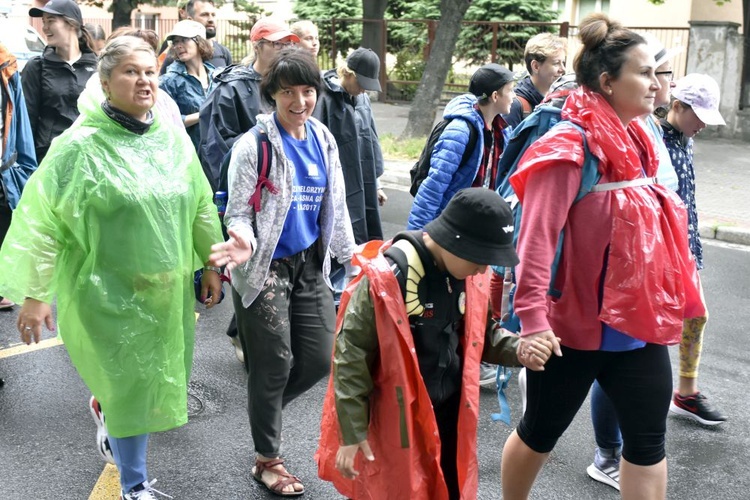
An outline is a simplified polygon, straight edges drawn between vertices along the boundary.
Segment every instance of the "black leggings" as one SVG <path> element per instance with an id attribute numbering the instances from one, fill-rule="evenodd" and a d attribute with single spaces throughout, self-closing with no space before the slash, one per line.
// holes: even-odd
<path id="1" fill-rule="evenodd" d="M 594 380 L 598 380 L 605 393 L 609 396 L 615 408 L 623 437 L 623 457 L 629 462 L 643 467 L 659 463 L 665 456 L 666 419 L 672 392 L 672 382 L 670 361 L 666 346 L 647 344 L 644 348 L 623 352 L 583 351 L 562 347 L 562 358 L 552 355 L 542 372 L 527 371 L 527 410 L 517 429 L 517 433 L 524 443 L 538 453 L 548 453 L 553 449 L 558 439 L 568 427 L 585 399 Z"/>

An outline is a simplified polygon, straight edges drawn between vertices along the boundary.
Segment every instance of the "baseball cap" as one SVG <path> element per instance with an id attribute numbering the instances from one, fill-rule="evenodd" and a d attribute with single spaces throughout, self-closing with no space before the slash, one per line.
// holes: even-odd
<path id="1" fill-rule="evenodd" d="M 165 38 L 169 41 L 172 41 L 177 36 L 191 39 L 197 36 L 206 39 L 206 28 L 201 24 L 192 20 L 184 20 L 177 23 L 170 34 Z"/>
<path id="2" fill-rule="evenodd" d="M 656 62 L 655 67 L 657 68 L 666 62 L 672 59 L 672 58 L 683 50 L 683 46 L 678 46 L 666 49 L 662 43 L 657 37 L 650 33 L 641 34 L 647 43 L 648 52 L 654 56 Z"/>
<path id="3" fill-rule="evenodd" d="M 382 91 L 379 79 L 380 60 L 377 54 L 371 49 L 360 47 L 355 50 L 347 57 L 346 62 L 348 68 L 355 73 L 359 85 L 365 90 L 381 92 Z"/>
<path id="4" fill-rule="evenodd" d="M 514 266 L 520 263 L 513 244 L 514 228 L 514 218 L 509 205 L 493 190 L 482 188 L 467 188 L 457 192 L 440 215 L 424 227 L 424 231 L 441 247 L 460 258 L 476 264 L 485 265 Z"/>
<path id="5" fill-rule="evenodd" d="M 708 125 L 727 125 L 719 111 L 720 95 L 720 90 L 716 81 L 708 75 L 696 73 L 691 73 L 677 81 L 675 87 L 672 91 L 673 97 L 690 106 L 701 121 Z"/>
<path id="6" fill-rule="evenodd" d="M 285 23 L 281 22 L 269 17 L 265 17 L 258 20 L 253 26 L 250 32 L 250 37 L 252 42 L 263 40 L 271 41 L 272 42 L 281 40 L 288 37 L 295 43 L 299 43 L 300 41 L 299 37 L 290 31 Z"/>
<path id="7" fill-rule="evenodd" d="M 29 10 L 29 17 L 42 17 L 44 13 L 67 17 L 73 19 L 83 25 L 82 15 L 79 6 L 71 0 L 50 0 L 45 6 L 40 8 L 34 7 Z"/>
<path id="8" fill-rule="evenodd" d="M 490 63 L 479 68 L 472 76 L 469 85 L 469 92 L 473 94 L 479 99 L 487 98 L 494 92 L 498 90 L 507 83 L 516 80 L 514 73 L 506 68 L 495 63 Z"/>

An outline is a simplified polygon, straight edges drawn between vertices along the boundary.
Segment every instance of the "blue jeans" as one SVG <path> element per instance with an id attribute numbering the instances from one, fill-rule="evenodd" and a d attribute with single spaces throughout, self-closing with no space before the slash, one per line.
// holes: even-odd
<path id="1" fill-rule="evenodd" d="M 130 492 L 136 486 L 148 480 L 146 463 L 149 434 L 143 434 L 135 436 L 123 438 L 116 438 L 109 436 L 110 445 L 120 476 L 120 481 L 123 494 Z"/>
<path id="2" fill-rule="evenodd" d="M 592 384 L 591 395 L 591 417 L 594 430 L 597 447 L 604 449 L 612 449 L 621 448 L 623 443 L 618 421 L 615 409 L 610 399 L 606 394 L 597 381 Z"/>

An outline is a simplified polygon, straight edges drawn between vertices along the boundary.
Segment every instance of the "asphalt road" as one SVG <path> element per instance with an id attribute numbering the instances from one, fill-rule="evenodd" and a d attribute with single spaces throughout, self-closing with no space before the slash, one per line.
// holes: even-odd
<path id="1" fill-rule="evenodd" d="M 94 447 L 95 426 L 86 409 L 89 393 L 80 380 L 61 345 L 16 354 L 17 334 L 14 328 L 17 311 L 0 314 L 0 375 L 7 383 L 0 391 L 0 500 L 24 500 L 116 498 L 112 493 L 90 495 L 105 468 Z M 699 386 L 731 416 L 728 423 L 708 430 L 688 421 L 670 417 L 668 434 L 669 498 L 745 499 L 750 488 L 750 438 L 746 428 L 750 418 L 750 405 L 745 404 L 750 367 L 746 327 L 750 322 L 750 248 L 706 243 L 706 268 L 702 275 L 711 316 L 706 337 Z M 199 310 L 194 371 L 190 388 L 190 423 L 184 427 L 152 436 L 149 455 L 150 477 L 159 479 L 155 487 L 179 499 L 277 499 L 264 491 L 250 478 L 252 447 L 247 419 L 244 374 L 224 333 L 232 305 L 225 303 L 210 311 Z M 591 461 L 594 446 L 587 404 L 559 443 L 533 490 L 532 499 L 617 499 L 616 491 L 589 479 L 584 471 Z M 317 479 L 313 456 L 317 443 L 319 419 L 325 386 L 322 382 L 284 410 L 284 445 L 288 468 L 305 482 L 308 499 L 341 499 L 330 485 Z M 502 446 L 511 429 L 490 419 L 497 406 L 493 393 L 483 392 L 479 430 L 480 499 L 500 499 L 499 468 Z M 389 237 L 403 227 L 411 200 L 407 192 L 388 190 L 389 201 L 382 214 Z M 514 378 L 509 394 L 514 424 L 519 420 L 520 400 Z"/>

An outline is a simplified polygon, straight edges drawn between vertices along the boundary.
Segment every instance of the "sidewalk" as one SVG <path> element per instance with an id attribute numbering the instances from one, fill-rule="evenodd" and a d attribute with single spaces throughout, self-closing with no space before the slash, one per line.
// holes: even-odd
<path id="1" fill-rule="evenodd" d="M 708 239 L 714 239 L 730 243 L 750 245 L 750 162 L 750 143 L 717 138 L 702 138 L 698 136 L 694 144 L 696 172 L 696 198 L 699 215 L 701 237 Z M 372 107 L 379 135 L 387 134 L 400 135 L 407 123 L 409 110 L 408 105 L 396 105 L 373 102 Z M 410 185 L 409 170 L 414 162 L 385 159 L 385 172 L 381 178 L 384 185 L 398 189 L 407 190 Z M 440 109 L 437 119 L 443 114 Z"/>

